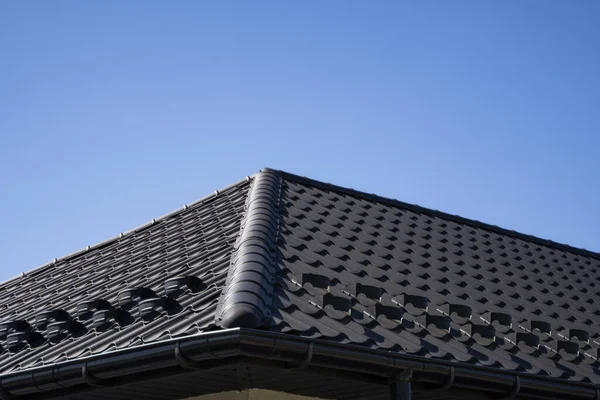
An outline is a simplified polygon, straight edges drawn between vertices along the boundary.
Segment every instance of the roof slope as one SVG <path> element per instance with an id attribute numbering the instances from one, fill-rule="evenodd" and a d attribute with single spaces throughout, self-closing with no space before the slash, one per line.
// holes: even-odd
<path id="1" fill-rule="evenodd" d="M 446 214 L 272 170 L 264 170 L 253 177 L 192 206 L 96 248 L 68 258 L 0 286 L 2 322 L 14 322 L 0 329 L 0 373 L 181 335 L 225 327 L 260 327 L 274 331 L 424 357 L 578 381 L 600 383 L 598 356 L 600 311 L 597 284 L 600 280 L 600 255 Z M 64 309 L 71 318 L 59 313 L 39 317 L 41 312 Z M 14 324 L 23 319 L 32 327 Z M 188 277 L 166 283 L 170 277 Z"/>
<path id="2" fill-rule="evenodd" d="M 172 337 L 182 336 L 215 328 L 214 317 L 219 295 L 226 279 L 232 246 L 238 234 L 250 182 L 244 181 L 130 232 L 96 246 L 46 265 L 0 285 L 0 373 L 37 366 L 133 346 Z"/>
<path id="3" fill-rule="evenodd" d="M 597 254 L 438 212 L 274 171 L 265 171 L 279 179 L 270 178 L 269 218 L 276 220 L 276 232 L 266 231 L 266 242 L 271 242 L 276 234 L 277 250 L 275 255 L 262 254 L 258 268 L 255 260 L 233 261 L 229 279 L 259 295 L 260 301 L 237 294 L 240 307 L 252 304 L 255 321 L 265 317 L 270 330 L 432 358 L 585 382 L 600 382 L 598 357 L 600 312 L 597 283 L 600 279 L 600 258 Z M 274 291 L 271 295 L 264 279 L 253 279 L 250 270 L 275 279 Z M 237 327 L 224 316 L 221 325 Z M 259 232 L 253 239 L 265 238 L 265 233 Z M 260 253 L 262 248 L 256 247 L 249 253 Z M 250 290 L 251 282 L 260 284 Z"/>

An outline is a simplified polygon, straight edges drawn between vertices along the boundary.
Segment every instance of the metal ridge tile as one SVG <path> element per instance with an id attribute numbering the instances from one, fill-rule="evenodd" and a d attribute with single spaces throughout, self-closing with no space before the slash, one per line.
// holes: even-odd
<path id="1" fill-rule="evenodd" d="M 240 233 L 234 246 L 236 250 L 232 255 L 227 280 L 219 301 L 216 320 L 218 325 L 224 328 L 238 327 L 255 328 L 263 325 L 270 314 L 271 296 L 273 278 L 272 273 L 278 231 L 279 209 L 279 199 L 281 187 L 281 179 L 279 175 L 270 171 L 262 171 L 255 176 L 247 199 L 245 216 L 242 222 Z"/>

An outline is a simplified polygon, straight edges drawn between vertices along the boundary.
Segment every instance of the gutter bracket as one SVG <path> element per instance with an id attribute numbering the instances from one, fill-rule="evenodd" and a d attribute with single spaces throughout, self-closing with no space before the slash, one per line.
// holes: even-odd
<path id="1" fill-rule="evenodd" d="M 304 369 L 311 363 L 313 355 L 313 348 L 314 342 L 309 342 L 306 359 L 302 361 L 302 362 L 291 368 L 289 369 L 294 370 L 300 370 Z"/>
<path id="2" fill-rule="evenodd" d="M 499 400 L 508 400 L 513 399 L 519 395 L 520 393 L 520 378 L 517 374 L 517 376 L 515 376 L 515 382 L 511 392 L 509 395 L 498 399 Z"/>
<path id="3" fill-rule="evenodd" d="M 435 393 L 444 391 L 448 389 L 452 386 L 453 386 L 455 378 L 455 368 L 454 366 L 450 366 L 450 371 L 448 377 L 446 381 L 442 386 L 435 388 L 427 390 L 425 391 L 428 393 Z"/>
<path id="4" fill-rule="evenodd" d="M 196 369 L 200 368 L 198 363 L 190 359 L 183 355 L 181 351 L 180 344 L 180 342 L 176 342 L 174 350 L 174 355 L 178 365 L 183 368 L 188 369 Z"/>
<path id="5" fill-rule="evenodd" d="M 454 366 L 450 366 L 450 372 L 447 380 L 445 384 L 438 389 L 440 390 L 444 390 L 448 389 L 454 384 L 455 376 L 455 368 Z"/>
<path id="6" fill-rule="evenodd" d="M 100 387 L 109 387 L 110 385 L 102 383 L 102 381 L 89 372 L 89 370 L 86 361 L 82 367 L 81 372 L 82 372 L 82 376 L 84 380 L 89 386 Z"/>
<path id="7" fill-rule="evenodd" d="M 5 390 L 0 381 L 0 400 L 18 400 L 18 396 L 13 395 L 8 392 Z"/>

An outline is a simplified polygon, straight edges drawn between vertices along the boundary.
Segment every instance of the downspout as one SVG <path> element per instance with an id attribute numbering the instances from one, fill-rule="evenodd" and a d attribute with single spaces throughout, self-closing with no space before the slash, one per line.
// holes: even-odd
<path id="1" fill-rule="evenodd" d="M 411 386 L 412 374 L 412 369 L 408 369 L 393 377 L 390 382 L 390 400 L 412 400 L 412 390 Z"/>

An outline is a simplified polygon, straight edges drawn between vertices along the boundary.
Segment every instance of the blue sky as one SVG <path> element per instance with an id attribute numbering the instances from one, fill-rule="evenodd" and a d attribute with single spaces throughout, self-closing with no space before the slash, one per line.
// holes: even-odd
<path id="1" fill-rule="evenodd" d="M 0 280 L 130 229 L 214 191 L 267 166 L 441 210 L 600 252 L 600 23 L 600 3 L 593 1 L 551 1 L 539 2 L 399 2 L 393 1 L 189 2 L 3 2 L 0 7 Z"/>

